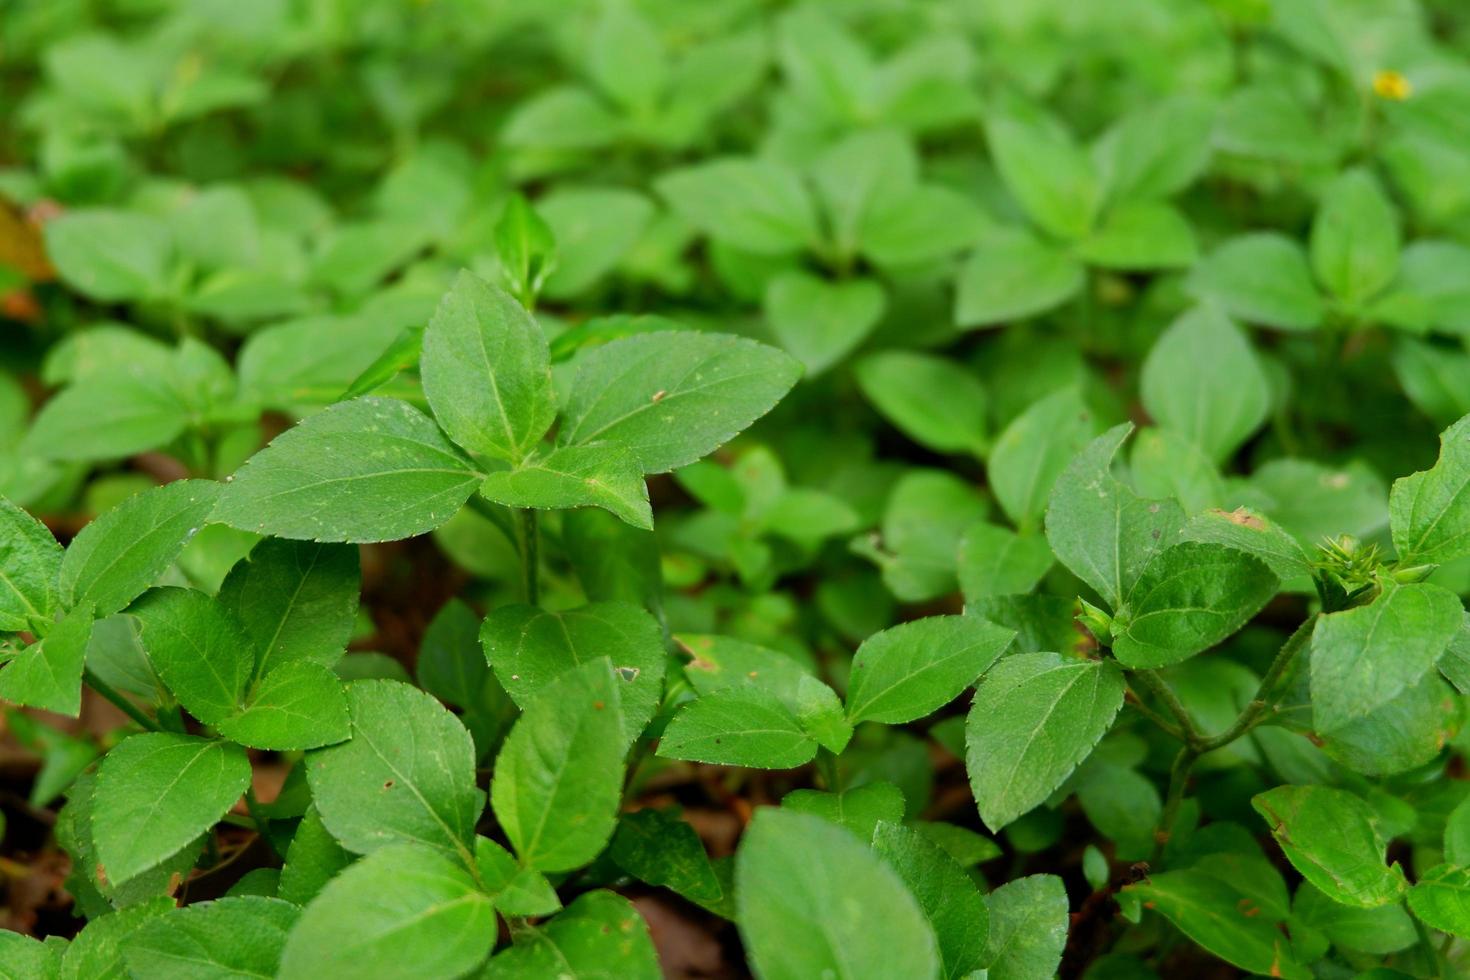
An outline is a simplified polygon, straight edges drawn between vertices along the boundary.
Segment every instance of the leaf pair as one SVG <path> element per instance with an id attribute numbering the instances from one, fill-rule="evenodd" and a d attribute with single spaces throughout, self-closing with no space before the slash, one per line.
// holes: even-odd
<path id="1" fill-rule="evenodd" d="M 863 642 L 854 656 L 844 708 L 834 692 L 788 655 L 720 637 L 684 637 L 683 641 L 696 657 L 684 671 L 700 696 L 674 716 L 660 741 L 660 756 L 763 768 L 792 768 L 810 761 L 820 746 L 839 753 L 851 737 L 853 727 L 867 720 L 896 726 L 930 714 L 958 696 L 1004 651 L 1015 632 L 972 616 L 939 616 L 916 620 L 873 635 Z"/>
<path id="2" fill-rule="evenodd" d="M 1102 434 L 1077 456 L 1054 486 L 1047 514 L 1047 538 L 1058 558 L 1103 598 L 1113 611 L 1111 637 L 1113 654 L 1130 668 L 1153 668 L 1179 662 L 1223 641 L 1242 627 L 1277 592 L 1278 580 L 1266 563 L 1236 548 L 1214 542 L 1179 540 L 1186 521 L 1183 510 L 1173 499 L 1145 500 L 1111 474 L 1112 460 L 1132 427 L 1124 423 Z"/>
<path id="3" fill-rule="evenodd" d="M 585 353 L 562 418 L 557 449 L 538 448 L 557 416 L 547 344 L 536 321 L 509 295 L 465 272 L 446 295 L 424 335 L 421 369 L 425 393 L 438 424 L 400 400 L 368 397 L 335 405 L 285 433 L 240 469 L 223 494 L 213 519 L 248 530 L 317 541 L 382 541 L 411 536 L 444 524 L 478 488 L 485 496 L 510 506 L 554 509 L 600 505 L 639 527 L 652 527 L 643 473 L 660 472 L 691 462 L 717 447 L 771 408 L 796 380 L 797 367 L 777 351 L 728 336 L 677 332 L 626 338 Z M 501 467 L 471 460 L 464 449 Z"/>
<path id="4" fill-rule="evenodd" d="M 985 234 L 959 273 L 956 321 L 963 327 L 985 326 L 1040 314 L 1061 305 L 1084 288 L 1087 266 L 1126 271 L 1186 267 L 1195 261 L 1195 236 L 1185 216 L 1162 199 L 1190 184 L 1208 161 L 1211 106 L 1196 100 L 1179 99 L 1145 110 L 1107 133 L 1090 160 L 1056 119 L 1020 98 L 1009 98 L 992 107 L 985 124 L 994 164 L 1012 197 L 1043 235 L 1020 226 L 1000 226 Z"/>
<path id="5" fill-rule="evenodd" d="M 1464 313 L 1455 286 L 1470 269 L 1470 252 L 1452 242 L 1418 241 L 1403 249 L 1397 211 L 1375 178 L 1364 170 L 1347 170 L 1326 186 L 1321 198 L 1306 251 L 1291 238 L 1272 232 L 1252 232 L 1228 240 L 1200 263 L 1188 280 L 1192 293 L 1215 301 L 1239 318 L 1285 330 L 1312 330 L 1325 325 L 1330 316 L 1352 322 L 1380 323 L 1413 333 L 1453 329 Z"/>
<path id="6" fill-rule="evenodd" d="M 32 630 L 43 640 L 27 648 L 0 673 L 0 698 L 75 716 L 81 705 L 81 680 L 94 618 L 107 618 L 125 607 L 157 580 L 208 518 L 218 496 L 218 484 L 188 479 L 138 493 L 84 527 L 64 553 L 41 524 L 7 501 L 0 505 L 0 521 L 9 542 L 0 553 L 0 620 L 7 630 Z"/>

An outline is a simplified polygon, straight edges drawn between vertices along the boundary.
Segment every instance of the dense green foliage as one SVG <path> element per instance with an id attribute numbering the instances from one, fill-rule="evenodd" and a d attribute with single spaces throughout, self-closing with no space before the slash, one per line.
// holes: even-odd
<path id="1" fill-rule="evenodd" d="M 45 832 L 25 847 L 1 837 L 3 882 L 47 846 L 65 851 L 70 926 L 14 917 L 0 934 L 0 975 L 23 977 L 658 977 L 677 957 L 652 908 L 732 951 L 724 969 L 775 980 L 924 978 L 1443 977 L 1470 975 L 1470 735 L 1462 735 L 1470 664 L 1470 15 L 1454 0 L 432 0 L 10 0 L 0 11 L 0 683 L 8 730 L 37 761 L 0 804 Z"/>

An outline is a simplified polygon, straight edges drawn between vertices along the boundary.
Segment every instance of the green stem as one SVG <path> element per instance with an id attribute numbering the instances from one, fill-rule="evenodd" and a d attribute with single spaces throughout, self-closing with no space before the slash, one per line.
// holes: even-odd
<path id="1" fill-rule="evenodd" d="M 161 731 L 159 725 L 145 714 L 127 698 L 104 681 L 88 668 L 83 669 L 83 679 L 87 685 L 146 730 L 153 731 Z"/>
<path id="2" fill-rule="evenodd" d="M 1173 829 L 1194 764 L 1202 756 L 1230 744 L 1245 734 L 1260 721 L 1280 681 L 1311 636 L 1317 617 L 1313 615 L 1301 624 L 1282 646 L 1259 685 L 1255 696 L 1230 726 L 1219 735 L 1208 737 L 1200 735 L 1174 691 L 1153 671 L 1139 671 L 1134 674 L 1168 707 L 1178 720 L 1184 743 L 1171 768 L 1165 803 L 1157 830 L 1151 863 L 1157 864 Z M 1157 718 L 1167 729 L 1167 723 Z"/>
<path id="3" fill-rule="evenodd" d="M 826 748 L 820 748 L 815 760 L 818 773 L 827 790 L 834 793 L 840 792 L 840 781 L 836 755 Z"/>
<path id="4" fill-rule="evenodd" d="M 1282 646 L 1259 685 L 1255 696 L 1229 728 L 1217 736 L 1205 739 L 1199 746 L 1202 754 L 1229 744 L 1249 731 L 1260 719 L 1268 705 L 1277 685 L 1290 667 L 1296 656 L 1309 640 L 1318 618 L 1314 615 L 1301 624 Z"/>
<path id="5" fill-rule="evenodd" d="M 1180 741 L 1185 741 L 1185 736 L 1181 729 L 1151 708 L 1130 688 L 1128 692 L 1130 696 L 1129 704 L 1172 737 Z"/>
<path id="6" fill-rule="evenodd" d="M 1171 768 L 1166 798 L 1158 827 L 1155 833 L 1155 845 L 1150 860 L 1151 865 L 1158 864 L 1171 834 L 1181 806 L 1185 789 L 1193 766 L 1199 755 L 1195 749 L 1187 745 L 1182 747 Z"/>
<path id="7" fill-rule="evenodd" d="M 1165 706 L 1177 721 L 1177 725 L 1187 745 L 1193 746 L 1203 740 L 1186 708 L 1172 689 L 1155 670 L 1143 670 L 1135 672 L 1134 676 L 1138 677 L 1144 684 Z"/>
<path id="8" fill-rule="evenodd" d="M 528 508 L 517 511 L 525 594 L 526 602 L 532 606 L 539 606 L 539 532 L 538 513 L 533 509 Z"/>
<path id="9" fill-rule="evenodd" d="M 1447 977 L 1445 960 L 1439 948 L 1434 944 L 1433 939 L 1427 928 L 1412 912 L 1406 901 L 1403 905 L 1405 912 L 1413 923 L 1420 942 L 1425 948 L 1434 972 L 1432 977 L 1439 978 Z"/>

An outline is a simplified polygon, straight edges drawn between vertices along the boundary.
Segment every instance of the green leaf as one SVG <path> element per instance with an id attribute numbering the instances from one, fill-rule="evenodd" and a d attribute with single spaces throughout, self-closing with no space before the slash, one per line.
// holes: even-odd
<path id="1" fill-rule="evenodd" d="M 1371 467 L 1361 462 L 1351 462 L 1341 466 L 1330 466 L 1303 459 L 1277 458 L 1261 466 L 1252 474 L 1249 485 L 1253 497 L 1259 492 L 1260 508 L 1294 536 L 1306 549 L 1313 549 L 1325 538 L 1347 533 L 1364 538 L 1380 533 L 1389 521 L 1388 494 L 1382 480 Z"/>
<path id="2" fill-rule="evenodd" d="M 655 180 L 656 189 L 685 220 L 708 236 L 751 253 L 781 255 L 814 246 L 821 239 L 815 207 L 798 173 L 779 163 L 755 159 L 718 158 L 666 174 Z"/>
<path id="3" fill-rule="evenodd" d="M 483 889 L 491 898 L 499 912 L 505 916 L 542 916 L 561 911 L 562 904 L 554 889 L 546 877 L 534 869 L 522 867 L 508 850 L 487 837 L 481 836 L 476 839 L 476 861 Z"/>
<path id="4" fill-rule="evenodd" d="M 608 4 L 592 25 L 587 71 L 602 91 L 624 107 L 635 112 L 647 112 L 655 108 L 662 97 L 668 80 L 668 59 L 656 30 L 631 4 Z"/>
<path id="5" fill-rule="evenodd" d="M 219 589 L 219 603 L 234 614 L 254 653 L 254 676 L 259 677 L 286 663 L 310 662 L 331 666 L 340 659 L 351 636 L 358 609 L 361 577 L 357 547 L 269 538 L 259 542 L 245 559 L 234 566 Z"/>
<path id="6" fill-rule="evenodd" d="M 1175 320 L 1154 345 L 1143 365 L 1140 387 L 1143 406 L 1159 424 L 1182 434 L 1219 464 L 1231 456 L 1266 420 L 1271 404 L 1271 385 L 1245 332 L 1213 306 L 1201 306 Z"/>
<path id="7" fill-rule="evenodd" d="M 166 445 L 183 433 L 190 423 L 189 409 L 172 386 L 151 375 L 107 374 L 64 389 L 42 406 L 24 440 L 24 449 L 40 458 L 67 461 L 117 460 Z"/>
<path id="8" fill-rule="evenodd" d="M 1470 415 L 1452 425 L 1441 434 L 1439 456 L 1433 468 L 1396 480 L 1389 498 L 1393 541 L 1402 564 L 1440 563 L 1470 554 Z"/>
<path id="9" fill-rule="evenodd" d="M 1242 551 L 1262 561 L 1284 582 L 1308 575 L 1310 570 L 1307 557 L 1300 544 L 1278 524 L 1248 508 L 1243 507 L 1230 511 L 1215 509 L 1207 510 L 1192 517 L 1181 533 L 1183 540 L 1212 543 Z"/>
<path id="10" fill-rule="evenodd" d="M 551 383 L 549 354 L 546 340 L 534 318 L 507 292 L 468 272 L 461 272 L 435 311 L 424 334 L 421 365 L 424 393 L 438 422 L 459 445 L 472 452 L 517 463 L 543 438 L 554 419 L 556 408 Z"/>
<path id="11" fill-rule="evenodd" d="M 653 517 L 642 469 L 637 458 L 622 446 L 614 443 L 599 443 L 587 445 L 563 446 L 525 461 L 513 469 L 489 473 L 478 491 L 492 501 L 512 507 L 552 510 L 589 506 L 601 507 L 632 526 L 648 530 L 653 529 Z"/>
<path id="12" fill-rule="evenodd" d="M 211 827 L 235 804 L 249 784 L 252 769 L 243 749 L 227 743 L 174 733 L 150 732 L 127 737 L 104 757 L 97 775 L 93 832 L 100 873 L 110 882 L 120 884 L 164 861 Z"/>
<path id="13" fill-rule="evenodd" d="M 1308 882 L 1298 888 L 1293 902 L 1292 921 L 1323 933 L 1332 944 L 1340 949 L 1382 955 L 1403 951 L 1419 942 L 1413 920 L 1403 904 L 1390 904 L 1371 909 L 1363 909 L 1343 905 L 1329 898 Z"/>
<path id="14" fill-rule="evenodd" d="M 930 978 L 939 976 L 940 960 L 935 936 L 921 908 L 895 872 L 864 843 L 846 831 L 819 818 L 782 809 L 760 808 L 746 831 L 736 857 L 736 890 L 739 928 L 755 972 L 768 980 L 797 980 L 826 975 L 862 980 L 897 977 Z"/>
<path id="15" fill-rule="evenodd" d="M 267 897 L 243 896 L 198 903 L 147 919 L 122 942 L 124 960 L 133 975 L 155 977 L 161 980 L 197 980 L 201 978 L 271 977 L 276 974 L 287 935 L 295 924 L 300 910 L 289 902 Z"/>
<path id="16" fill-rule="evenodd" d="M 299 906 L 305 906 L 339 872 L 353 861 L 353 856 L 341 848 L 322 822 L 319 811 L 312 804 L 300 821 L 289 845 L 278 883 L 278 896 Z"/>
<path id="17" fill-rule="evenodd" d="M 1086 262 L 1103 268 L 1127 271 L 1185 268 L 1195 264 L 1197 249 L 1193 230 L 1184 215 L 1171 205 L 1155 202 L 1132 202 L 1111 209 L 1097 228 L 1080 244 L 1077 254 Z"/>
<path id="18" fill-rule="evenodd" d="M 862 230 L 869 215 L 884 202 L 903 197 L 918 184 L 919 159 L 911 140 L 903 134 L 890 129 L 858 130 L 837 142 L 818 157 L 812 167 L 812 173 L 829 222 L 835 247 L 841 255 L 852 256 L 862 240 Z"/>
<path id="19" fill-rule="evenodd" d="M 905 818 L 906 802 L 902 790 L 891 782 L 875 781 L 838 792 L 830 792 L 807 789 L 794 790 L 781 799 L 781 806 L 786 809 L 819 817 L 850 831 L 863 841 L 872 841 L 876 830 L 882 822 L 899 823 Z"/>
<path id="20" fill-rule="evenodd" d="M 1324 192 L 1320 208 L 1313 223 L 1310 242 L 1312 266 L 1318 278 L 1328 290 L 1347 303 L 1356 306 L 1378 294 L 1393 280 L 1398 268 L 1401 240 L 1397 217 L 1391 204 L 1374 178 L 1363 170 L 1349 170 L 1333 181 Z"/>
<path id="21" fill-rule="evenodd" d="M 1289 937 L 1251 897 L 1217 877 L 1192 868 L 1153 874 L 1141 883 L 1126 886 L 1124 894 L 1135 897 L 1167 918 L 1189 938 L 1216 956 L 1249 973 L 1282 977 L 1288 980 L 1307 980 L 1314 975 L 1296 961 Z"/>
<path id="22" fill-rule="evenodd" d="M 1052 975 L 1059 965 L 1067 936 L 1069 923 L 1067 894 L 1060 878 L 1054 875 L 1031 875 L 1005 883 L 987 896 L 990 928 L 989 939 L 983 960 L 989 980 L 1021 980 Z"/>
<path id="23" fill-rule="evenodd" d="M 617 683 L 625 745 L 637 738 L 655 713 L 663 695 L 663 681 L 666 659 L 661 628 L 656 620 L 642 608 L 627 602 L 610 601 L 591 604 L 562 612 L 550 612 L 520 604 L 502 605 L 489 614 L 479 629 L 485 657 L 505 691 L 518 706 L 528 710 L 562 675 L 605 657 L 611 663 Z"/>
<path id="24" fill-rule="evenodd" d="M 1092 156 L 1109 199 L 1114 201 L 1147 200 L 1170 196 L 1187 188 L 1207 168 L 1212 151 L 1211 132 L 1216 108 L 1209 100 L 1186 94 L 1158 101 L 1144 100 L 1104 133 L 1094 146 Z"/>
<path id="25" fill-rule="evenodd" d="M 723 886 L 698 835 L 690 824 L 668 810 L 646 808 L 622 815 L 608 850 L 609 858 L 622 870 L 650 885 L 668 888 L 689 899 L 707 907 L 724 906 L 728 900 Z"/>
<path id="26" fill-rule="evenodd" d="M 988 508 L 973 486 L 949 472 L 916 468 L 905 473 L 894 486 L 886 505 L 880 534 L 854 540 L 852 550 L 870 558 L 882 569 L 884 583 L 898 600 L 920 602 L 937 598 L 956 589 L 957 540 L 969 527 L 988 516 Z"/>
<path id="27" fill-rule="evenodd" d="M 406 403 L 388 398 L 365 397 L 331 406 L 283 433 L 243 465 L 226 486 L 212 519 L 241 529 L 303 540 L 353 542 L 382 541 L 408 537 L 428 531 L 450 519 L 484 477 L 429 419 Z"/>
<path id="28" fill-rule="evenodd" d="M 1415 916 L 1430 927 L 1461 938 L 1470 938 L 1470 868 L 1441 864 L 1424 872 L 1408 893 L 1408 903 Z"/>
<path id="29" fill-rule="evenodd" d="M 1420 240 L 1412 243 L 1404 250 L 1392 293 L 1412 298 L 1415 305 L 1422 308 L 1423 324 L 1463 335 L 1470 329 L 1470 262 L 1470 248 L 1455 242 Z"/>
<path id="30" fill-rule="evenodd" d="M 287 980 L 343 975 L 371 980 L 410 976 L 448 980 L 466 974 L 482 962 L 495 942 L 496 919 L 491 899 L 480 890 L 466 868 L 439 851 L 415 844 L 397 844 L 379 849 L 341 872 L 307 905 L 287 939 L 278 976 Z"/>
<path id="31" fill-rule="evenodd" d="M 862 343 L 878 324 L 885 310 L 887 298 L 882 286 L 870 279 L 858 278 L 833 283 L 800 270 L 778 275 L 768 283 L 764 296 L 763 311 L 773 334 L 783 348 L 804 364 L 807 377 L 814 377 L 842 360 Z"/>
<path id="32" fill-rule="evenodd" d="M 44 524 L 4 497 L 0 495 L 0 632 L 18 632 L 26 630 L 44 630 L 49 623 L 56 604 L 56 580 L 63 558 L 63 550 Z"/>
<path id="33" fill-rule="evenodd" d="M 1320 326 L 1324 315 L 1324 303 L 1315 286 L 1305 253 L 1295 240 L 1273 232 L 1261 232 L 1238 236 L 1227 241 L 1199 263 L 1190 277 L 1187 287 L 1198 297 L 1216 302 L 1230 315 L 1246 321 L 1287 330 L 1310 330 Z"/>
<path id="34" fill-rule="evenodd" d="M 63 606 L 69 608 L 86 603 L 94 604 L 98 619 L 115 614 L 157 581 L 190 539 L 208 519 L 219 495 L 220 485 L 207 481 L 186 479 L 135 494 L 91 522 L 71 541 L 61 564 L 57 589 Z"/>
<path id="35" fill-rule="evenodd" d="M 1362 908 L 1372 908 L 1400 900 L 1408 886 L 1398 865 L 1385 865 L 1386 841 L 1380 836 L 1374 811 L 1358 797 L 1346 791 L 1323 786 L 1296 786 L 1286 785 L 1252 797 L 1252 805 L 1267 823 L 1287 858 L 1304 877 L 1334 901 Z"/>
<path id="36" fill-rule="evenodd" d="M 1464 615 L 1459 599 L 1445 588 L 1426 583 L 1397 586 L 1390 583 L 1376 599 L 1367 605 L 1323 616 L 1313 631 L 1311 654 L 1311 686 L 1314 726 L 1319 733 L 1333 732 L 1381 707 L 1427 675 L 1461 627 Z"/>
<path id="37" fill-rule="evenodd" d="M 725 637 L 682 635 L 676 641 L 695 658 L 684 667 L 684 676 L 702 697 L 732 691 L 736 700 L 693 711 L 689 722 L 709 722 L 719 736 L 720 719 L 732 713 L 738 714 L 741 698 L 752 703 L 754 715 L 767 717 L 776 723 L 778 731 L 783 731 L 794 721 L 819 744 L 836 753 L 844 749 L 853 732 L 835 692 L 790 655 Z M 804 742 L 777 741 L 781 751 L 804 756 L 810 749 Z M 719 749 L 706 741 L 702 751 L 729 752 L 730 746 Z M 751 743 L 739 742 L 738 751 L 748 751 Z M 778 704 L 772 708 L 772 695 Z M 783 705 L 786 713 L 776 710 Z"/>
<path id="38" fill-rule="evenodd" d="M 391 844 L 406 842 L 424 844 L 470 860 L 475 825 L 485 802 L 475 782 L 475 752 L 472 739 L 459 720 L 432 697 L 404 683 L 388 680 L 363 680 L 350 683 L 346 689 L 352 736 L 349 741 L 313 752 L 304 763 L 312 798 L 325 826 L 346 849 L 365 854 Z"/>
<path id="39" fill-rule="evenodd" d="M 989 929 L 989 914 L 985 900 L 965 870 L 938 845 L 930 841 L 923 833 L 895 822 L 881 822 L 872 835 L 873 848 L 901 877 L 928 920 L 937 938 L 942 962 L 940 976 L 946 978 L 966 977 L 980 966 L 985 954 Z"/>
<path id="40" fill-rule="evenodd" d="M 486 966 L 484 980 L 539 980 L 550 976 L 578 978 L 615 977 L 619 980 L 657 980 L 662 974 L 647 925 L 630 901 L 610 891 L 598 889 L 581 895 L 565 910 L 544 923 L 526 926 L 525 935 L 517 937 L 516 944 L 494 956 Z"/>
<path id="41" fill-rule="evenodd" d="M 805 730 L 792 710 L 777 697 L 758 687 L 744 685 L 706 694 L 683 706 L 667 725 L 659 742 L 657 755 L 664 758 L 764 769 L 792 769 L 811 761 L 819 744 Z"/>
<path id="42" fill-rule="evenodd" d="M 980 327 L 1028 318 L 1060 306 L 1081 291 L 1085 285 L 1085 270 L 1082 264 L 1063 250 L 1042 241 L 1024 229 L 999 226 L 986 231 L 958 274 L 955 319 L 959 327 Z"/>
<path id="43" fill-rule="evenodd" d="M 954 616 L 933 616 L 905 623 L 880 632 L 864 641 L 853 658 L 847 693 L 847 718 L 854 724 L 866 720 L 898 725 L 929 715 L 955 698 L 1004 653 L 1016 633 L 975 616 Z"/>
<path id="44" fill-rule="evenodd" d="M 971 526 L 960 541 L 958 561 L 958 576 L 961 589 L 967 603 L 973 603 L 989 596 L 1029 593 L 1054 565 L 1054 558 L 1046 539 L 1040 534 L 1019 535 L 1006 528 L 983 522 Z"/>
<path id="45" fill-rule="evenodd" d="M 173 899 L 161 895 L 149 901 L 115 911 L 108 910 L 92 919 L 66 947 L 62 955 L 58 980 L 126 980 L 128 974 L 123 958 L 123 944 L 145 922 L 164 915 L 173 908 Z"/>
<path id="46" fill-rule="evenodd" d="M 1462 712 L 1452 688 L 1432 671 L 1413 686 L 1370 713 L 1329 732 L 1319 732 L 1324 750 L 1329 757 L 1357 773 L 1374 776 L 1400 773 L 1421 765 L 1436 757 L 1460 728 Z"/>
<path id="47" fill-rule="evenodd" d="M 507 147 L 546 150 L 590 149 L 605 146 L 619 138 L 619 119 L 592 93 L 583 88 L 568 85 L 548 88 L 517 106 L 500 133 L 501 140 Z"/>
<path id="48" fill-rule="evenodd" d="M 983 823 L 995 832 L 1045 801 L 1087 756 L 1111 725 L 1123 702 L 1125 684 L 1118 668 L 1104 661 L 1067 660 L 1055 653 L 1016 654 L 999 662 L 978 685 L 966 726 L 966 766 Z"/>
<path id="49" fill-rule="evenodd" d="M 1091 164 L 1058 121 L 1036 107 L 1012 99 L 1007 105 L 995 106 L 985 119 L 988 142 L 995 165 L 1011 194 L 1041 228 L 1063 239 L 1081 239 L 1091 230 L 1101 202 L 1101 185 Z"/>
<path id="50" fill-rule="evenodd" d="M 895 350 L 868 355 L 856 365 L 855 374 L 863 393 L 882 415 L 908 436 L 925 447 L 941 452 L 983 455 L 987 445 L 987 394 L 977 376 L 948 359 L 918 352 Z"/>
<path id="51" fill-rule="evenodd" d="M 61 963 L 61 952 L 54 946 L 14 931 L 0 931 L 0 976 L 7 980 L 57 980 Z"/>
<path id="52" fill-rule="evenodd" d="M 558 243 L 558 263 L 546 281 L 546 295 L 558 299 L 569 298 L 585 292 L 611 271 L 638 244 L 654 213 L 653 205 L 641 194 L 626 190 L 594 187 L 560 187 L 537 202 Z"/>
<path id="53" fill-rule="evenodd" d="M 421 687 L 444 702 L 464 708 L 478 704 L 490 678 L 486 655 L 482 650 L 479 636 L 481 620 L 464 601 L 453 597 L 441 607 L 429 624 L 424 636 L 415 668 L 416 679 Z"/>
<path id="54" fill-rule="evenodd" d="M 242 629 L 227 608 L 203 592 L 175 587 L 163 587 L 150 590 L 129 608 L 140 626 L 140 640 L 155 670 L 182 706 L 201 722 L 214 726 L 238 712 L 255 666 Z"/>
<path id="55" fill-rule="evenodd" d="M 521 193 L 512 193 L 494 228 L 495 251 L 508 289 L 525 307 L 530 308 L 557 260 L 555 237 L 543 218 Z"/>
<path id="56" fill-rule="evenodd" d="M 82 676 L 93 628 L 93 608 L 85 604 L 72 609 L 53 627 L 41 641 L 24 649 L 0 671 L 0 698 L 13 704 L 56 712 L 74 718 L 80 714 Z"/>
<path id="57" fill-rule="evenodd" d="M 874 201 L 860 232 L 861 251 L 874 263 L 885 268 L 912 268 L 946 259 L 954 253 L 973 247 L 993 225 L 991 219 L 970 194 L 942 185 L 922 184 L 892 198 Z"/>
<path id="58" fill-rule="evenodd" d="M 799 363 L 774 348 L 730 335 L 668 331 L 621 338 L 584 354 L 566 406 L 558 440 L 563 446 L 605 442 L 628 449 L 639 461 L 645 473 L 662 473 L 691 463 L 716 449 L 770 410 L 795 383 L 800 374 Z"/>
<path id="59" fill-rule="evenodd" d="M 254 748 L 278 751 L 309 749 L 344 741 L 351 736 L 347 703 L 340 679 L 329 667 L 309 660 L 283 664 L 269 672 L 257 683 L 240 712 L 217 723 L 220 733 L 231 740 Z"/>
<path id="60" fill-rule="evenodd" d="M 1427 416 L 1440 425 L 1448 424 L 1470 412 L 1470 354 L 1462 345 L 1454 346 L 1432 343 L 1410 337 L 1400 337 L 1395 341 L 1392 361 L 1395 377 L 1409 399 Z"/>
<path id="61" fill-rule="evenodd" d="M 569 871 L 588 863 L 604 848 L 615 827 L 620 801 L 627 743 L 624 737 L 618 678 L 608 660 L 600 658 L 563 672 L 539 692 L 509 733 L 496 759 L 491 795 L 494 812 L 524 866 L 544 872 Z"/>
<path id="62" fill-rule="evenodd" d="M 1113 609 L 1119 608 L 1156 554 L 1173 543 L 1185 521 L 1183 511 L 1174 500 L 1146 500 L 1113 477 L 1109 468 L 1119 448 L 1132 429 L 1131 423 L 1115 426 L 1087 445 L 1057 480 L 1051 494 L 1046 517 L 1046 537 L 1058 559 L 1085 582 L 1093 587 Z"/>
<path id="63" fill-rule="evenodd" d="M 1112 650 L 1119 661 L 1131 668 L 1154 668 L 1178 662 L 1217 645 L 1242 628 L 1276 594 L 1280 582 L 1268 566 L 1257 558 L 1223 545 L 1185 541 L 1161 551 L 1146 567 L 1123 604 L 1114 614 Z"/>
<path id="64" fill-rule="evenodd" d="M 144 299 L 155 295 L 168 280 L 174 248 L 168 225 L 158 219 L 142 213 L 103 209 L 79 209 L 61 215 L 44 225 L 47 255 L 64 282 L 89 298 L 105 303 Z"/>
<path id="65" fill-rule="evenodd" d="M 1139 431 L 1133 441 L 1128 459 L 1128 472 L 1134 487 L 1140 494 L 1153 498 L 1174 498 L 1187 513 L 1193 515 L 1206 508 L 1217 506 L 1227 497 L 1226 483 L 1216 463 L 1190 438 L 1173 429 L 1149 427 Z"/>
<path id="66" fill-rule="evenodd" d="M 1072 460 L 1097 434 L 1098 423 L 1076 387 L 1066 387 L 1037 400 L 1011 422 L 996 439 L 990 453 L 987 474 L 991 488 L 1002 508 L 1022 531 L 1038 529 L 1057 478 Z"/>

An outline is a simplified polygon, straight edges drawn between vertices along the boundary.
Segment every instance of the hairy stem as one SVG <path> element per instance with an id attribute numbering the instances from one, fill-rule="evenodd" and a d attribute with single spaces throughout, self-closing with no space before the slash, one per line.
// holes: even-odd
<path id="1" fill-rule="evenodd" d="M 83 679 L 87 685 L 115 706 L 136 723 L 148 731 L 161 731 L 160 726 L 123 695 L 104 681 L 88 668 L 83 669 Z"/>
<path id="2" fill-rule="evenodd" d="M 1183 801 L 1184 793 L 1193 766 L 1200 754 L 1189 745 L 1185 745 L 1177 755 L 1171 768 L 1167 793 L 1158 828 L 1155 833 L 1155 845 L 1149 863 L 1157 865 L 1168 841 Z"/>
<path id="3" fill-rule="evenodd" d="M 1276 687 L 1311 636 L 1318 617 L 1314 615 L 1305 621 L 1282 646 L 1259 685 L 1256 694 L 1232 725 L 1219 735 L 1204 739 L 1200 747 L 1202 754 L 1227 745 L 1246 733 L 1258 722 L 1269 704 Z"/>
<path id="4" fill-rule="evenodd" d="M 1157 863 L 1173 829 L 1194 764 L 1203 755 L 1227 746 L 1245 734 L 1260 721 L 1279 683 L 1310 638 L 1317 619 L 1315 614 L 1301 624 L 1282 646 L 1261 681 L 1255 695 L 1231 725 L 1218 735 L 1207 737 L 1200 734 L 1177 695 L 1157 673 L 1148 669 L 1134 673 L 1179 721 L 1177 729 L 1184 743 L 1171 768 L 1165 803 L 1155 835 L 1155 846 L 1150 863 Z M 1149 710 L 1144 711 L 1167 731 L 1176 728 Z"/>
<path id="5" fill-rule="evenodd" d="M 539 525 L 537 512 L 533 509 L 528 508 L 517 511 L 525 596 L 528 605 L 539 606 Z"/>
<path id="6" fill-rule="evenodd" d="M 1174 691 L 1155 670 L 1142 670 L 1134 674 L 1165 706 L 1177 721 L 1177 727 L 1186 743 L 1191 746 L 1200 743 L 1203 739 L 1187 710 Z"/>

